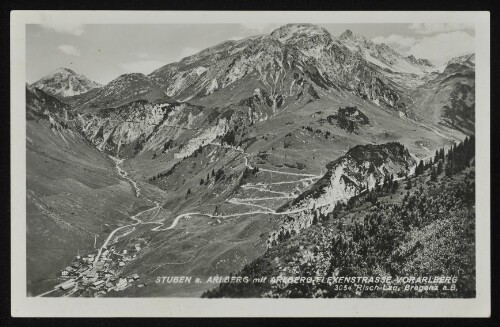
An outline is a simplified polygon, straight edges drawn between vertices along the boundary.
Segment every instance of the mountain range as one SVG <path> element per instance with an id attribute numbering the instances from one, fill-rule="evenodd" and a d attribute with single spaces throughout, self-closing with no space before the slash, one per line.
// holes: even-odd
<path id="1" fill-rule="evenodd" d="M 288 24 L 266 34 L 235 41 L 227 41 L 157 69 L 148 75 L 136 73 L 122 75 L 103 86 L 64 67 L 26 87 L 27 132 L 28 172 L 28 240 L 41 248 L 61 248 L 56 256 L 51 249 L 28 255 L 29 289 L 36 294 L 44 290 L 48 282 L 40 282 L 66 265 L 78 251 L 89 253 L 116 229 L 128 231 L 122 236 L 117 234 L 110 240 L 117 248 L 128 249 L 137 242 L 146 242 L 136 258 L 118 272 L 124 275 L 136 273 L 148 280 L 157 275 L 210 275 L 230 273 L 261 254 L 285 233 L 297 233 L 311 225 L 315 210 L 327 215 L 339 201 L 345 201 L 391 175 L 397 178 L 411 174 L 419 160 L 432 156 L 437 149 L 451 145 L 474 132 L 474 54 L 451 59 L 442 71 L 426 60 L 400 54 L 384 44 L 377 44 L 348 30 L 336 38 L 323 28 L 309 24 Z M 146 288 L 128 288 L 114 296 L 198 296 L 210 286 L 152 285 Z M 142 222 L 126 229 L 130 217 Z M 67 246 L 71 239 L 77 240 L 74 249 Z M 46 238 L 39 235 L 59 235 Z"/>

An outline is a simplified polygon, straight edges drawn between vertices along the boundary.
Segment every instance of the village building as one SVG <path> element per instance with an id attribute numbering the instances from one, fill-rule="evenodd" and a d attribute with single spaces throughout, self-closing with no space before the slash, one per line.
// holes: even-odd
<path id="1" fill-rule="evenodd" d="M 62 290 L 66 290 L 70 289 L 74 287 L 76 283 L 74 279 L 72 279 L 60 285 L 60 287 Z"/>
<path id="2" fill-rule="evenodd" d="M 96 289 L 100 287 L 104 284 L 104 280 L 97 280 L 99 281 L 94 281 L 96 282 L 92 283 L 92 288 Z"/>
<path id="3" fill-rule="evenodd" d="M 95 282 L 98 278 L 98 274 L 96 270 L 97 269 L 92 269 L 85 271 L 83 274 L 83 281 L 86 282 Z"/>

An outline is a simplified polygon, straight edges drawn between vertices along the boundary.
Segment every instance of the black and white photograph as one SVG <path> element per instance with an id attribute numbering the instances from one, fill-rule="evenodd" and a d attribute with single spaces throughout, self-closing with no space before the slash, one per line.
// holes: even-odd
<path id="1" fill-rule="evenodd" d="M 44 302 L 62 298 L 89 298 L 104 304 L 117 298 L 197 298 L 209 304 L 221 299 L 336 299 L 336 303 L 356 299 L 477 299 L 483 294 L 478 287 L 478 269 L 478 243 L 489 239 L 478 236 L 478 225 L 489 225 L 489 207 L 478 213 L 478 194 L 489 194 L 489 183 L 480 183 L 476 175 L 490 163 L 477 159 L 478 149 L 490 143 L 477 135 L 490 126 L 480 125 L 476 113 L 489 116 L 489 89 L 476 82 L 476 57 L 478 53 L 478 16 L 462 14 L 459 18 L 426 20 L 409 14 L 407 21 L 356 19 L 356 13 L 342 19 L 298 15 L 259 21 L 258 12 L 227 21 L 157 20 L 99 22 L 48 12 L 22 26 L 23 67 L 17 77 L 21 107 L 14 108 L 24 127 L 19 151 L 24 153 L 25 192 L 21 197 L 24 216 L 11 218 L 24 221 L 21 246 L 23 268 L 21 297 Z M 489 159 L 489 147 L 481 154 Z M 219 12 L 218 18 L 233 15 Z"/>

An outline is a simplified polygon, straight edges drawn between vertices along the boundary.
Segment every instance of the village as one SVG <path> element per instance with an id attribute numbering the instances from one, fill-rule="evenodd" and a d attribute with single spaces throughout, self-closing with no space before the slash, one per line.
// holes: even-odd
<path id="1" fill-rule="evenodd" d="M 138 254 L 141 250 L 141 244 L 145 245 L 145 241 L 142 238 L 140 241 L 127 249 L 119 251 L 113 246 L 108 248 L 103 247 L 99 257 L 94 253 L 83 255 L 77 255 L 69 266 L 63 269 L 58 277 L 66 281 L 55 286 L 56 290 L 64 292 L 64 296 L 91 296 L 98 297 L 113 291 L 117 292 L 122 291 L 134 285 L 139 288 L 147 286 L 147 283 L 139 282 L 139 274 L 133 274 L 129 276 L 123 276 L 123 269 L 127 264 L 136 259 Z"/>

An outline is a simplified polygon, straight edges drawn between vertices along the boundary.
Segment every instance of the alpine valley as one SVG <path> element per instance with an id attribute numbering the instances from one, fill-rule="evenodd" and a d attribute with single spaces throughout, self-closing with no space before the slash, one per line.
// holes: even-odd
<path id="1" fill-rule="evenodd" d="M 27 287 L 30 296 L 174 297 L 235 296 L 225 289 L 212 290 L 219 284 L 202 282 L 213 276 L 228 276 L 248 269 L 266 258 L 273 264 L 275 259 L 271 254 L 289 250 L 304 254 L 309 248 L 288 246 L 322 226 L 313 238 L 333 240 L 340 231 L 328 225 L 351 216 L 334 214 L 342 205 L 388 182 L 401 184 L 391 197 L 404 196 L 403 181 L 425 184 L 422 176 L 431 172 L 440 160 L 436 150 L 454 148 L 474 135 L 475 91 L 475 56 L 471 54 L 452 59 L 445 67 L 436 67 L 424 58 L 402 55 L 384 44 L 377 44 L 348 30 L 336 37 L 321 27 L 309 24 L 288 24 L 266 34 L 235 41 L 227 41 L 157 69 L 148 75 L 138 73 L 124 74 L 103 86 L 65 67 L 26 87 L 27 157 Z M 193 281 L 185 283 L 168 283 L 160 276 L 193 276 Z M 264 292 L 252 290 L 239 296 L 266 296 Z M 428 240 L 419 242 L 424 250 L 434 244 Z M 426 165 L 426 174 L 418 166 L 421 161 Z M 282 261 L 280 267 L 290 268 L 292 264 Z M 340 273 L 334 269 L 325 270 L 329 275 Z M 364 273 L 378 274 L 375 268 Z"/>

